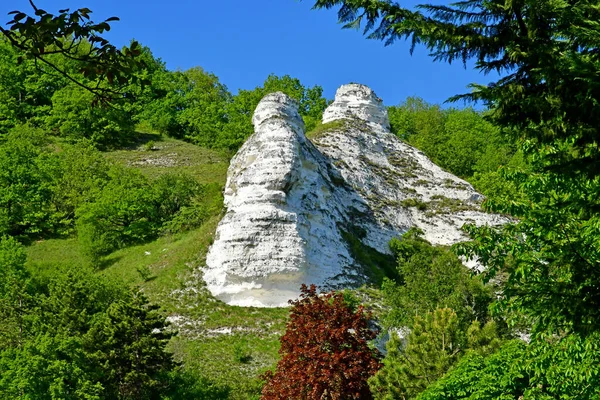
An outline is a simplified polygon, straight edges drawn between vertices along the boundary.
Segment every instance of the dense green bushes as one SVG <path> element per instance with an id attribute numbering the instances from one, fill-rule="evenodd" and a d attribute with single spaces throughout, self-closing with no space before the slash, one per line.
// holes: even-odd
<path id="1" fill-rule="evenodd" d="M 53 230 L 56 225 L 60 224 L 60 215 L 51 212 L 52 204 L 52 188 L 56 170 L 57 159 L 46 145 L 43 133 L 39 130 L 27 127 L 23 127 L 11 131 L 0 144 L 0 235 L 6 234 L 17 235 L 36 235 Z"/>
<path id="2" fill-rule="evenodd" d="M 77 210 L 77 230 L 80 242 L 85 253 L 94 261 L 116 249 L 154 239 L 163 232 L 174 233 L 200 225 L 209 214 L 208 205 L 198 201 L 205 188 L 189 176 L 169 174 L 164 175 L 152 182 L 140 173 L 126 168 L 114 166 L 108 172 L 108 179 L 94 200 L 85 204 Z"/>
<path id="3" fill-rule="evenodd" d="M 51 278 L 32 275 L 24 268 L 25 256 L 23 248 L 13 239 L 5 237 L 0 239 L 0 272 L 2 279 L 0 285 L 0 312 L 3 322 L 0 332 L 0 398 L 68 399 L 133 399 L 156 399 L 170 390 L 169 386 L 176 367 L 171 355 L 165 351 L 165 345 L 173 334 L 167 328 L 164 318 L 157 311 L 157 307 L 149 305 L 143 294 L 81 268 L 58 271 Z"/>
<path id="4" fill-rule="evenodd" d="M 12 129 L 0 144 L 0 233 L 31 239 L 45 236 L 68 235 L 76 231 L 85 253 L 95 262 L 102 256 L 122 247 L 156 238 L 159 234 L 180 232 L 199 226 L 211 215 L 218 213 L 221 205 L 217 187 L 200 185 L 194 178 L 184 174 L 165 174 L 153 180 L 130 168 L 110 164 L 100 152 L 94 148 L 91 141 L 80 141 L 75 145 L 51 143 L 40 130 L 28 127 L 18 127 Z"/>
<path id="5" fill-rule="evenodd" d="M 562 338 L 549 338 L 535 341 L 528 345 L 522 341 L 516 340 L 507 342 L 496 352 L 487 356 L 475 353 L 469 353 L 445 376 L 426 390 L 419 398 L 423 400 L 494 399 L 532 398 L 539 399 L 597 399 L 600 395 L 600 374 L 597 367 L 600 360 L 599 339 L 597 335 L 586 338 L 582 338 L 576 335 L 572 335 Z"/>
<path id="6" fill-rule="evenodd" d="M 253 128 L 251 119 L 257 105 L 266 94 L 278 91 L 284 92 L 299 102 L 299 111 L 304 119 L 308 131 L 320 121 L 327 102 L 322 96 L 322 88 L 318 86 L 307 88 L 297 79 L 288 76 L 278 77 L 271 74 L 262 85 L 252 90 L 239 90 L 238 95 L 232 96 L 215 75 L 206 72 L 199 68 L 193 68 L 183 72 L 163 72 L 157 76 L 156 85 L 164 87 L 165 96 L 150 103 L 148 109 L 140 115 L 140 119 L 147 122 L 153 129 L 172 136 L 186 139 L 205 147 L 234 150 L 238 149 L 253 132 Z"/>

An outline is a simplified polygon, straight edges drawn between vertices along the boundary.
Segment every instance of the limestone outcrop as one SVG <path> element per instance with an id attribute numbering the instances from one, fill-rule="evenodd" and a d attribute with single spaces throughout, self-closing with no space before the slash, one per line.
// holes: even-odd
<path id="1" fill-rule="evenodd" d="M 255 131 L 231 161 L 224 195 L 226 212 L 216 231 L 214 242 L 209 251 L 203 273 L 208 288 L 217 298 L 234 305 L 270 307 L 287 305 L 287 300 L 297 297 L 301 283 L 316 284 L 324 288 L 350 287 L 367 281 L 368 273 L 352 253 L 352 247 L 346 240 L 349 234 L 380 253 L 389 253 L 388 241 L 414 226 L 421 228 L 431 243 L 449 245 L 465 239 L 460 228 L 464 223 L 497 224 L 505 222 L 501 217 L 482 212 L 479 207 L 483 198 L 466 182 L 442 170 L 419 151 L 401 141 L 390 132 L 386 109 L 371 89 L 363 85 L 349 84 L 338 89 L 335 100 L 324 113 L 322 125 L 307 139 L 296 101 L 281 93 L 268 94 L 258 105 L 253 118 Z"/>

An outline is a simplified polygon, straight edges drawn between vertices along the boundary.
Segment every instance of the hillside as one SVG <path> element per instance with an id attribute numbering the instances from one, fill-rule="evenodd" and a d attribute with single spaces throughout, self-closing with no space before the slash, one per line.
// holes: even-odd
<path id="1" fill-rule="evenodd" d="M 249 309 L 231 306 L 212 298 L 196 268 L 203 263 L 220 217 L 216 213 L 200 227 L 189 232 L 160 238 L 152 242 L 115 251 L 105 258 L 99 273 L 108 277 L 120 279 L 143 290 L 152 302 L 161 306 L 161 310 L 178 334 L 167 347 L 174 353 L 176 359 L 183 362 L 192 382 L 202 383 L 215 398 L 247 399 L 258 394 L 261 386 L 258 375 L 276 363 L 280 336 L 283 332 L 287 316 L 287 309 Z M 168 172 L 188 172 L 201 182 L 216 185 L 213 195 L 218 198 L 225 181 L 228 159 L 226 154 L 158 135 L 145 135 L 137 144 L 125 149 L 104 153 L 105 157 L 125 167 L 139 170 L 152 179 Z M 58 270 L 71 267 L 80 268 L 89 262 L 83 254 L 76 238 L 38 240 L 27 248 L 27 268 L 41 275 L 53 275 Z"/>
<path id="2" fill-rule="evenodd" d="M 331 400 L 600 399 L 600 18 L 598 2 L 542 0 L 505 1 L 471 0 L 452 4 L 404 5 L 398 2 L 363 0 L 314 0 L 313 8 L 337 11 L 338 21 L 388 45 L 407 39 L 413 59 L 388 57 L 353 42 L 359 35 L 336 36 L 307 15 L 275 2 L 229 4 L 168 4 L 179 13 L 173 17 L 163 5 L 112 2 L 100 13 L 123 10 L 129 31 L 157 45 L 158 58 L 148 47 L 110 31 L 118 16 L 94 22 L 89 7 L 45 10 L 49 2 L 30 0 L 14 6 L 0 32 L 0 399 L 32 400 L 177 400 L 190 399 Z M 434 60 L 476 71 L 466 93 L 453 95 L 448 101 L 471 101 L 472 109 L 431 104 L 417 96 L 386 106 L 369 87 L 354 83 L 329 91 L 343 79 L 365 80 L 388 98 L 419 92 L 428 99 L 446 97 L 445 90 L 463 80 L 452 68 L 440 71 L 421 61 L 425 53 Z M 320 85 L 306 86 L 292 75 L 267 75 L 268 70 L 288 71 Z M 201 59 L 205 66 L 219 66 L 225 80 L 193 63 Z M 243 88 L 227 88 L 234 76 Z"/>

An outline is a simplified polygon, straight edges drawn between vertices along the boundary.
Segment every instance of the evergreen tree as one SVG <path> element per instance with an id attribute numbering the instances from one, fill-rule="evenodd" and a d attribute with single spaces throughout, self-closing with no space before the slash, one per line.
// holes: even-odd
<path id="1" fill-rule="evenodd" d="M 384 361 L 384 367 L 368 382 L 374 394 L 375 399 L 413 398 L 430 384 L 443 375 L 458 358 L 459 353 L 462 349 L 464 338 L 460 338 L 460 331 L 456 314 L 450 309 L 440 309 L 428 314 L 423 318 L 417 316 L 412 324 L 406 347 L 401 346 L 401 340 L 394 333 L 387 345 L 388 353 Z"/>
<path id="2" fill-rule="evenodd" d="M 416 317 L 409 328 L 407 337 L 401 338 L 394 332 L 386 345 L 388 352 L 383 361 L 384 367 L 368 381 L 375 399 L 387 400 L 396 399 L 413 399 L 444 375 L 468 350 L 480 354 L 488 354 L 497 349 L 501 342 L 497 335 L 495 323 L 489 322 L 482 327 L 478 321 L 474 321 L 468 329 L 461 328 L 457 314 L 452 309 L 445 308 L 432 311 Z"/>
<path id="3" fill-rule="evenodd" d="M 104 385 L 104 394 L 107 398 L 130 399 L 159 399 L 168 386 L 168 373 L 176 366 L 171 355 L 163 350 L 173 333 L 166 328 L 164 317 L 157 312 L 158 306 L 149 305 L 144 295 L 138 292 L 124 300 L 112 303 L 101 317 L 95 320 L 86 336 L 86 345 L 94 363 L 101 366 L 98 379 Z"/>

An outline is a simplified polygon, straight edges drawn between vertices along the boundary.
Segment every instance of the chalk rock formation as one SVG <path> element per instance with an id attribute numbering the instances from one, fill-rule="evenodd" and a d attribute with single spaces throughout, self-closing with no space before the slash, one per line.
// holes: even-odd
<path id="1" fill-rule="evenodd" d="M 369 273 L 352 254 L 352 247 L 345 239 L 352 235 L 368 246 L 382 253 L 389 253 L 388 241 L 414 226 L 421 228 L 431 243 L 449 245 L 465 239 L 459 228 L 465 223 L 496 224 L 505 222 L 501 217 L 484 213 L 479 209 L 482 197 L 466 182 L 442 170 L 416 149 L 402 142 L 390 132 L 387 112 L 380 99 L 366 86 L 351 83 L 338 89 L 335 100 L 324 113 L 323 124 L 308 141 L 296 102 L 282 93 L 269 94 L 258 105 L 253 118 L 255 131 L 231 161 L 224 195 L 227 212 L 218 226 L 214 241 L 207 256 L 204 278 L 210 291 L 218 298 L 232 305 L 280 307 L 298 295 L 300 285 L 313 283 L 325 288 L 349 287 L 365 282 Z"/>

